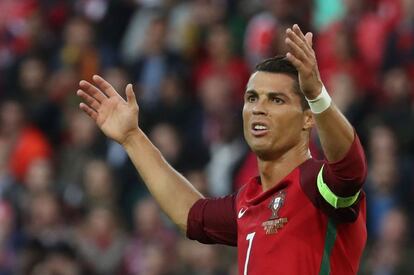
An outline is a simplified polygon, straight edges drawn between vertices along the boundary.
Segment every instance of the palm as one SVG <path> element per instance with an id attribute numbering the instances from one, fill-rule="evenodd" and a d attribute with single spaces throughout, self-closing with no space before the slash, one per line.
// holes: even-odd
<path id="1" fill-rule="evenodd" d="M 81 103 L 80 107 L 84 111 L 93 119 L 106 136 L 107 136 L 122 144 L 128 134 L 137 129 L 138 125 L 138 107 L 131 85 L 127 86 L 127 97 L 128 101 L 125 101 L 115 90 L 110 84 L 103 79 L 95 75 L 94 80 L 96 86 L 86 81 L 81 81 L 80 84 L 81 90 L 78 91 L 78 95 L 83 99 L 85 103 Z"/>
<path id="2" fill-rule="evenodd" d="M 137 114 L 131 110 L 126 102 L 120 97 L 118 98 L 110 98 L 102 103 L 101 107 L 98 111 L 96 122 L 105 135 L 117 141 L 121 141 L 123 137 L 127 135 L 127 133 L 137 128 L 138 122 Z"/>

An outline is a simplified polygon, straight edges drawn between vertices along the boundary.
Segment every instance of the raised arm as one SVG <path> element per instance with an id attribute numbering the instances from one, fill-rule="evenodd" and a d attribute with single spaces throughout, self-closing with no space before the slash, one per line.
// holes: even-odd
<path id="1" fill-rule="evenodd" d="M 292 28 L 288 28 L 286 32 L 286 41 L 289 51 L 286 56 L 289 61 L 296 67 L 299 73 L 299 80 L 301 89 L 305 96 L 309 100 L 314 100 L 321 94 L 323 86 L 320 76 L 314 51 L 312 48 L 312 33 L 303 34 L 298 25 L 295 24 Z M 344 158 L 353 143 L 355 136 L 354 130 L 348 121 L 335 105 L 332 101 L 330 106 L 322 112 L 314 115 L 315 120 L 323 150 L 326 157 L 329 162 L 336 162 Z"/>
<path id="2" fill-rule="evenodd" d="M 109 83 L 99 76 L 94 76 L 93 79 L 94 84 L 84 80 L 80 82 L 80 88 L 76 94 L 82 98 L 83 103 L 80 103 L 80 108 L 93 119 L 105 135 L 121 144 L 125 149 L 148 188 L 151 193 L 164 211 L 180 228 L 184 232 L 186 232 L 187 226 L 187 218 L 190 209 L 196 201 L 203 197 L 187 180 L 170 166 L 164 159 L 159 151 L 150 141 L 138 126 L 138 115 L 139 109 L 131 83 L 126 88 L 126 93 L 127 101 L 125 101 Z"/>

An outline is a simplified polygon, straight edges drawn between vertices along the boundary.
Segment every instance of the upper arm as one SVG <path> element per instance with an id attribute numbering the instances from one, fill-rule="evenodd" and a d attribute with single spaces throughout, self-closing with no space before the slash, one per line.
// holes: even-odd
<path id="1" fill-rule="evenodd" d="M 363 148 L 357 135 L 355 133 L 354 140 L 345 156 L 341 160 L 332 163 L 326 162 L 323 166 L 322 173 L 321 173 L 323 180 L 338 197 L 347 197 L 355 195 L 361 188 L 367 176 L 367 164 Z"/>
<path id="2" fill-rule="evenodd" d="M 364 152 L 357 136 L 356 136 L 349 150 L 343 159 L 335 163 L 313 161 L 308 163 L 302 167 L 301 185 L 303 190 L 313 203 L 317 207 L 338 221 L 345 222 L 349 222 L 353 221 L 357 218 L 359 211 L 359 203 L 365 195 L 360 191 L 366 177 L 367 171 L 367 167 Z"/>
<path id="3" fill-rule="evenodd" d="M 212 244 L 214 243 L 235 246 L 237 245 L 237 225 L 235 205 L 236 194 L 225 196 L 225 197 L 213 199 L 200 199 L 191 208 L 188 216 L 187 229 L 187 237 L 190 239 L 197 240 L 202 243 Z"/>

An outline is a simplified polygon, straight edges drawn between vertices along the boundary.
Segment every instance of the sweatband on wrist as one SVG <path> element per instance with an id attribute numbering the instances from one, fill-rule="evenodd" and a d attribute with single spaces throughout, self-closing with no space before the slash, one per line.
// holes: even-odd
<path id="1" fill-rule="evenodd" d="M 323 112 L 330 107 L 332 101 L 330 96 L 327 91 L 324 85 L 323 84 L 321 91 L 321 92 L 317 97 L 313 99 L 309 99 L 305 97 L 308 102 L 309 105 L 312 112 L 312 113 L 317 114 L 319 114 Z"/>

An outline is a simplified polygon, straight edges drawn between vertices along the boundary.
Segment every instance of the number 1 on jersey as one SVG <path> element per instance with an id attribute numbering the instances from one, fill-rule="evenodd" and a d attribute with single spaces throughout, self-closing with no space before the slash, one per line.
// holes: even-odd
<path id="1" fill-rule="evenodd" d="M 255 236 L 255 232 L 251 232 L 253 233 L 249 233 L 246 237 L 246 240 L 249 242 L 247 251 L 246 256 L 246 258 L 244 268 L 244 275 L 247 275 L 248 264 L 251 250 L 254 236 Z"/>

